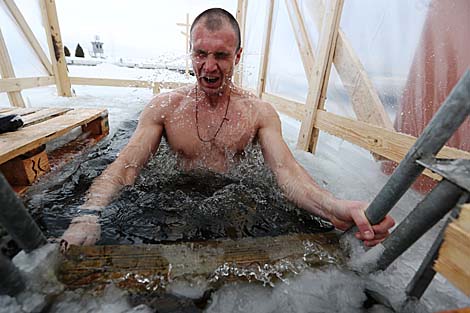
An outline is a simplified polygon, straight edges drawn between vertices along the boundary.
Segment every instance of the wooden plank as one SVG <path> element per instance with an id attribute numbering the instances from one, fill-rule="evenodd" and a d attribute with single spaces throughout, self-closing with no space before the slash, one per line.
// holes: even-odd
<path id="1" fill-rule="evenodd" d="M 445 277 L 453 284 L 468 296 L 470 296 L 470 267 L 468 261 L 470 258 L 470 203 L 462 206 L 459 218 L 450 224 L 445 231 L 444 240 L 439 252 L 439 255 L 434 267 L 437 271 Z"/>
<path id="2" fill-rule="evenodd" d="M 320 110 L 319 109 L 315 123 L 315 127 L 328 133 L 344 139 L 350 142 L 387 158 L 396 162 L 400 162 L 404 157 L 416 140 L 416 137 L 409 135 L 392 131 L 376 126 L 346 118 Z M 448 147 L 444 147 L 437 155 L 441 158 L 459 158 L 470 159 L 470 153 L 462 150 Z M 426 170 L 424 174 L 434 179 L 441 180 L 440 176 L 431 172 Z"/>
<path id="3" fill-rule="evenodd" d="M 236 19 L 238 22 L 240 30 L 240 34 L 241 40 L 240 44 L 242 48 L 244 47 L 245 35 L 246 18 L 247 12 L 248 0 L 238 0 L 237 7 Z M 234 83 L 242 88 L 243 68 L 244 53 L 242 53 L 241 59 L 235 70 L 234 75 Z"/>
<path id="4" fill-rule="evenodd" d="M 416 137 L 407 134 L 401 133 L 340 116 L 323 110 L 319 110 L 315 123 L 316 127 L 333 135 L 343 139 L 396 162 L 400 162 L 404 157 L 416 140 Z M 303 104 L 299 102 L 274 95 L 265 93 L 262 98 L 271 103 L 282 112 L 293 118 L 300 119 L 305 115 L 305 108 Z M 446 146 L 444 146 L 438 154 L 439 158 L 455 159 L 459 158 L 470 159 L 470 152 Z M 440 176 L 424 171 L 431 177 L 435 178 Z"/>
<path id="5" fill-rule="evenodd" d="M 137 80 L 119 79 L 97 78 L 74 77 L 70 77 L 71 83 L 75 85 L 85 85 L 100 86 L 123 87 L 146 88 L 152 88 L 152 82 L 150 81 Z"/>
<path id="6" fill-rule="evenodd" d="M 0 28 L 0 74 L 2 78 L 14 78 L 15 76 L 14 70 L 11 61 L 2 33 Z M 23 99 L 21 93 L 16 91 L 11 91 L 13 92 L 8 92 L 8 97 L 11 105 L 17 107 L 26 107 Z"/>
<path id="7" fill-rule="evenodd" d="M 2 114 L 6 113 L 4 114 L 8 113 L 9 114 L 8 112 L 14 109 L 12 108 L 0 108 L 0 113 Z"/>
<path id="8" fill-rule="evenodd" d="M 42 110 L 42 108 L 16 108 L 9 111 L 8 114 L 17 114 L 21 116 L 23 119 L 23 117 L 36 112 Z"/>
<path id="9" fill-rule="evenodd" d="M 276 272 L 268 273 L 269 269 L 277 269 L 283 276 L 290 266 L 278 266 L 288 261 L 293 262 L 305 259 L 310 266 L 320 266 L 331 263 L 332 259 L 324 256 L 331 256 L 336 264 L 342 264 L 344 257 L 338 243 L 337 235 L 331 234 L 293 234 L 276 237 L 248 238 L 237 240 L 214 240 L 202 242 L 189 242 L 169 244 L 118 246 L 72 246 L 65 255 L 65 259 L 59 270 L 59 279 L 70 288 L 87 287 L 93 288 L 112 282 L 116 283 L 121 288 L 144 291 L 157 289 L 165 286 L 168 282 L 183 278 L 203 277 L 213 281 L 229 278 L 248 279 L 256 279 L 256 275 L 261 275 L 264 269 L 266 278 L 276 280 Z"/>
<path id="10" fill-rule="evenodd" d="M 306 114 L 302 122 L 297 144 L 297 147 L 302 150 L 314 152 L 315 150 L 318 138 L 318 129 L 314 128 L 314 123 L 316 116 L 317 109 L 323 109 L 324 105 L 331 66 L 335 49 L 336 41 L 343 4 L 344 0 L 331 0 L 325 14 L 324 20 L 322 24 L 317 51 L 317 60 L 314 65 L 312 75 L 309 79 L 309 90 L 306 103 Z"/>
<path id="11" fill-rule="evenodd" d="M 49 75 L 53 75 L 53 71 L 51 63 L 44 52 L 39 42 L 36 38 L 34 34 L 23 16 L 13 0 L 4 0 L 4 2 L 20 28 L 25 36 L 28 42 L 36 53 L 40 61 L 48 73 Z"/>
<path id="12" fill-rule="evenodd" d="M 47 154 L 44 150 L 44 146 L 39 152 L 35 151 L 28 153 L 28 156 L 17 157 L 7 162 L 0 165 L 0 170 L 4 175 L 10 185 L 19 186 L 26 186 L 30 185 L 50 170 L 50 167 Z"/>
<path id="13" fill-rule="evenodd" d="M 72 77 L 71 77 L 70 78 L 72 84 L 77 85 L 105 86 L 114 87 L 121 87 L 144 88 L 155 88 L 156 85 L 158 85 L 158 89 L 174 89 L 185 86 L 190 85 L 190 83 L 170 82 L 156 82 L 140 80 L 117 79 L 99 78 Z"/>
<path id="14" fill-rule="evenodd" d="M 41 12 L 42 12 L 43 22 L 48 40 L 49 50 L 52 62 L 53 70 L 56 82 L 57 90 L 59 96 L 64 96 L 71 97 L 72 95 L 70 79 L 69 79 L 62 40 L 60 30 L 58 18 L 56 9 L 55 0 L 40 0 Z"/>
<path id="15" fill-rule="evenodd" d="M 341 80 L 350 98 L 355 113 L 359 121 L 363 121 L 389 129 L 394 129 L 389 116 L 386 112 L 382 103 L 366 72 L 343 31 L 339 27 L 333 62 Z M 319 30 L 321 26 L 325 9 L 324 10 L 323 0 L 312 0 L 313 7 L 312 14 Z M 304 41 L 309 41 L 309 37 L 300 36 L 297 41 L 302 40 L 301 44 L 305 45 Z M 301 13 L 295 15 L 299 23 L 303 23 Z M 313 55 L 308 57 L 313 62 Z M 291 0 L 295 4 L 298 0 Z M 307 73 L 309 68 L 304 67 Z"/>
<path id="16" fill-rule="evenodd" d="M 69 108 L 51 108 L 47 109 L 43 109 L 34 113 L 26 115 L 21 117 L 24 123 L 24 127 L 33 125 L 55 117 L 63 114 L 71 110 L 73 110 Z"/>
<path id="17" fill-rule="evenodd" d="M 301 14 L 300 8 L 297 0 L 285 0 L 286 5 L 289 17 L 294 33 L 301 57 L 305 73 L 307 78 L 311 78 L 314 65 L 315 61 L 314 50 L 313 50 L 305 24 Z M 321 24 L 320 22 L 318 29 L 320 29 Z"/>
<path id="18" fill-rule="evenodd" d="M 467 308 L 461 308 L 448 310 L 436 312 L 434 313 L 470 313 L 470 307 L 465 307 Z"/>
<path id="19" fill-rule="evenodd" d="M 102 109 L 75 109 L 57 117 L 25 128 L 22 128 L 14 132 L 2 134 L 0 137 L 0 164 L 5 162 L 29 151 L 65 134 L 74 128 L 88 123 L 103 116 L 107 116 L 107 111 Z"/>
<path id="20" fill-rule="evenodd" d="M 257 90 L 257 94 L 260 98 L 265 90 L 266 82 L 266 78 L 270 49 L 270 43 L 272 34 L 272 23 L 274 7 L 274 0 L 270 0 L 272 1 L 268 1 L 268 13 L 266 18 L 265 27 L 264 38 L 262 50 L 262 57 L 260 65 Z"/>
<path id="21" fill-rule="evenodd" d="M 305 115 L 305 105 L 301 103 L 281 97 L 268 93 L 263 93 L 261 99 L 272 104 L 278 111 L 296 119 L 301 121 Z"/>
<path id="22" fill-rule="evenodd" d="M 24 89 L 39 87 L 51 85 L 55 84 L 55 80 L 53 76 L 46 76 L 42 77 L 38 77 L 18 78 L 6 78 L 0 80 L 0 92 L 7 92 L 20 91 Z"/>

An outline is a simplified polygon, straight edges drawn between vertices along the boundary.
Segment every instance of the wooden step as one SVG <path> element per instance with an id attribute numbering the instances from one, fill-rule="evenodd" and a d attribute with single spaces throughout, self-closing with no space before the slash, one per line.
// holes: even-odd
<path id="1" fill-rule="evenodd" d="M 39 178 L 56 165 L 61 163 L 61 150 L 46 153 L 46 147 L 54 140 L 68 134 L 77 128 L 81 128 L 82 136 L 67 144 L 65 160 L 70 160 L 76 154 L 100 140 L 109 133 L 107 109 L 88 108 L 80 108 L 76 109 L 68 108 L 9 108 L 0 110 L 0 114 L 19 114 L 24 123 L 23 127 L 13 132 L 0 134 L 0 169 L 16 192 L 22 192 Z M 53 154 L 53 160 L 52 164 L 49 159 Z"/>
<path id="2" fill-rule="evenodd" d="M 459 218 L 450 224 L 448 226 L 445 232 L 444 241 L 440 249 L 438 258 L 435 264 L 435 270 L 441 274 L 464 293 L 468 296 L 470 296 L 470 204 L 466 204 L 462 206 Z"/>
<path id="3" fill-rule="evenodd" d="M 67 252 L 59 270 L 59 280 L 70 288 L 86 288 L 100 289 L 112 282 L 124 289 L 134 291 L 150 291 L 163 287 L 173 280 L 200 277 L 216 282 L 220 280 L 231 279 L 256 280 L 256 275 L 273 280 L 277 279 L 276 273 L 271 270 L 276 269 L 282 275 L 290 271 L 296 272 L 300 269 L 288 265 L 287 260 L 294 264 L 302 263 L 317 267 L 331 263 L 342 264 L 344 257 L 338 246 L 338 238 L 336 233 L 323 233 L 319 234 L 293 234 L 275 237 L 245 238 L 238 240 L 215 240 L 200 242 L 188 242 L 168 244 L 144 245 L 72 246 Z"/>

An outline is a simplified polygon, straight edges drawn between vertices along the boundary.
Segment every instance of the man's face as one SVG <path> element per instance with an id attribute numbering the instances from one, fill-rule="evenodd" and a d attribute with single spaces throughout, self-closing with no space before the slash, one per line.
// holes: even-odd
<path id="1" fill-rule="evenodd" d="M 237 44 L 237 40 L 236 35 L 233 29 L 228 23 L 224 23 L 220 30 L 212 31 L 208 30 L 204 25 L 204 21 L 201 21 L 194 27 L 192 35 L 192 53 L 191 57 L 194 71 L 198 80 L 199 87 L 209 95 L 216 95 L 224 92 L 231 79 L 235 65 L 240 61 L 241 49 L 236 52 Z"/>

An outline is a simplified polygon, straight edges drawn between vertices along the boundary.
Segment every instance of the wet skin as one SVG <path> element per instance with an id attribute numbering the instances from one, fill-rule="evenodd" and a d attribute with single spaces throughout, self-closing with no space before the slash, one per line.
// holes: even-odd
<path id="1" fill-rule="evenodd" d="M 91 186 L 86 207 L 102 208 L 110 202 L 124 186 L 133 184 L 141 169 L 156 151 L 164 133 L 172 150 L 177 153 L 182 166 L 187 169 L 202 167 L 219 172 L 226 171 L 235 158 L 254 140 L 259 140 L 265 161 L 275 175 L 277 182 L 287 198 L 306 210 L 330 220 L 338 229 L 345 229 L 356 223 L 360 231 L 356 236 L 368 245 L 374 245 L 380 242 L 389 234 L 389 230 L 395 223 L 389 215 L 377 225 L 371 226 L 364 215 L 364 210 L 367 204 L 363 202 L 337 199 L 327 191 L 319 187 L 311 177 L 294 158 L 282 137 L 280 120 L 275 110 L 270 104 L 259 99 L 232 84 L 231 79 L 235 65 L 239 62 L 241 50 L 236 50 L 237 45 L 235 33 L 229 24 L 224 23 L 223 27 L 215 31 L 207 30 L 202 21 L 194 27 L 192 35 L 192 58 L 193 68 L 197 78 L 197 84 L 159 95 L 153 99 L 141 114 L 138 126 L 128 144 L 121 152 L 118 157 Z M 89 215 L 75 218 L 63 237 L 68 241 L 75 244 L 93 244 L 99 237 L 100 230 L 97 217 Z M 196 110 L 199 115 L 196 123 Z"/>

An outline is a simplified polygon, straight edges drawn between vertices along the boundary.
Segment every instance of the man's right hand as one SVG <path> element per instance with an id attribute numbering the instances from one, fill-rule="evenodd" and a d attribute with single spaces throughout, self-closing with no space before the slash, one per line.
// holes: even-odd
<path id="1" fill-rule="evenodd" d="M 83 215 L 72 219 L 72 220 L 68 228 L 62 236 L 62 239 L 65 240 L 68 245 L 93 245 L 100 239 L 101 229 L 100 225 L 98 221 L 98 216 L 94 215 Z"/>

